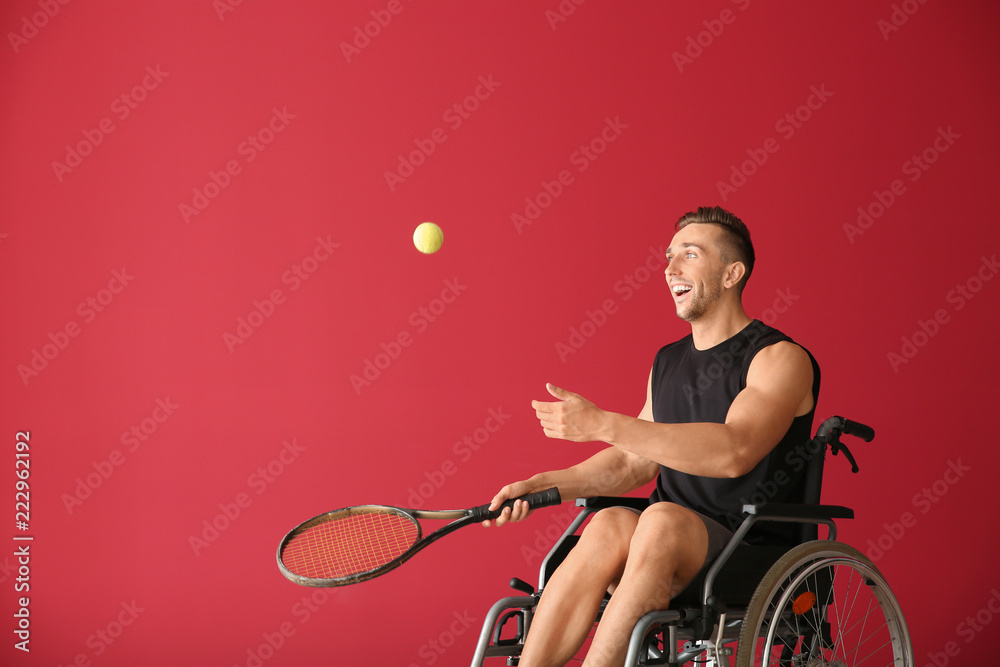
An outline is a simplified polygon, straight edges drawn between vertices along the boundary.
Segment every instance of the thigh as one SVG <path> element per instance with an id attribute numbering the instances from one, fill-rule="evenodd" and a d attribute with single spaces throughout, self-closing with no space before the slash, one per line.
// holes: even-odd
<path id="1" fill-rule="evenodd" d="M 592 516 L 583 531 L 577 544 L 571 551 L 567 559 L 572 558 L 579 561 L 586 571 L 599 576 L 607 582 L 605 586 L 612 590 L 620 579 L 626 565 L 633 536 L 641 516 L 629 508 L 611 507 L 599 511 Z"/>
<path id="2" fill-rule="evenodd" d="M 676 595 L 716 557 L 728 540 L 729 532 L 719 524 L 699 513 L 674 503 L 660 502 L 652 505 L 643 512 L 633 536 L 629 559 L 630 565 L 660 569 L 671 580 L 671 595 Z"/>

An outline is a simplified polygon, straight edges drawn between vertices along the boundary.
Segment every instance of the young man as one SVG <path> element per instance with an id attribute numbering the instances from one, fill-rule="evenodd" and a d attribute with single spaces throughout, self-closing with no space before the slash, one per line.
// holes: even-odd
<path id="1" fill-rule="evenodd" d="M 747 226 L 729 212 L 715 206 L 686 214 L 679 220 L 667 254 L 666 278 L 679 317 L 691 324 L 691 334 L 657 352 L 649 378 L 646 403 L 637 418 L 604 411 L 583 397 L 550 384 L 546 387 L 554 402 L 531 402 L 546 436 L 578 442 L 602 441 L 612 445 L 575 466 L 538 475 L 503 487 L 491 502 L 495 508 L 506 499 L 556 486 L 566 501 L 583 496 L 625 494 L 658 479 L 649 507 L 640 513 L 626 508 L 603 509 L 591 519 L 576 546 L 545 585 L 521 659 L 521 667 L 565 665 L 583 645 L 606 591 L 612 592 L 584 665 L 622 665 L 631 629 L 644 613 L 662 608 L 717 556 L 731 535 L 743 501 L 761 488 L 773 489 L 772 502 L 796 502 L 801 494 L 802 473 L 786 465 L 786 454 L 809 440 L 819 385 L 819 369 L 808 352 L 781 333 L 746 315 L 740 296 L 755 262 Z M 766 526 L 751 539 L 780 543 L 795 543 L 788 524 Z M 530 511 L 520 502 L 493 523 L 524 520 Z"/>

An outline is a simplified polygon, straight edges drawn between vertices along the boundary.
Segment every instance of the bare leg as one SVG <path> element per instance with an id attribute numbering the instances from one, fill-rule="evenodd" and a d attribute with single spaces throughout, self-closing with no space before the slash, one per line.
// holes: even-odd
<path id="1" fill-rule="evenodd" d="M 673 503 L 657 503 L 644 511 L 633 534 L 626 566 L 620 582 L 606 608 L 584 665 L 590 667 L 621 666 L 624 662 L 632 629 L 642 615 L 650 611 L 667 608 L 672 594 L 678 591 L 696 575 L 704 563 L 708 547 L 708 533 L 702 520 L 694 513 Z"/>
<path id="2" fill-rule="evenodd" d="M 602 600 L 608 588 L 619 581 L 624 571 L 629 552 L 629 546 L 640 517 L 633 512 L 619 508 L 609 508 L 599 512 L 592 518 L 575 546 L 553 574 L 543 590 L 519 664 L 523 667 L 553 667 L 565 665 L 580 649 L 594 623 Z"/>

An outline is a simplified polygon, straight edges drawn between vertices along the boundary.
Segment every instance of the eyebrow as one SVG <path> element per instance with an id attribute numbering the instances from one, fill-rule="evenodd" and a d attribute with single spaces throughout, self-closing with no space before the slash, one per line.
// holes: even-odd
<path id="1" fill-rule="evenodd" d="M 704 252 L 704 248 L 695 243 L 687 242 L 681 244 L 681 248 L 695 248 Z M 670 254 L 674 251 L 672 247 L 666 249 L 666 254 Z"/>

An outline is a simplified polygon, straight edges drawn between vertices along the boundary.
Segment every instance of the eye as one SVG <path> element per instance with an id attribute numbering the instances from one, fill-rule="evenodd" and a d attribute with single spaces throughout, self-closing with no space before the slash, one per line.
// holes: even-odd
<path id="1" fill-rule="evenodd" d="M 693 251 L 689 251 L 686 253 L 686 257 L 689 258 L 694 258 L 697 256 L 696 255 Z"/>

